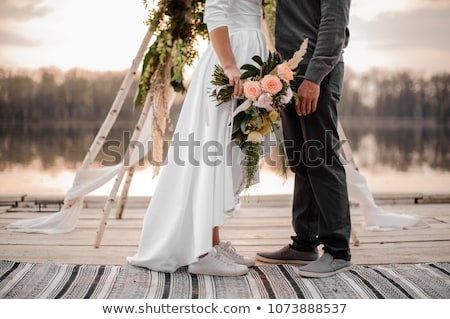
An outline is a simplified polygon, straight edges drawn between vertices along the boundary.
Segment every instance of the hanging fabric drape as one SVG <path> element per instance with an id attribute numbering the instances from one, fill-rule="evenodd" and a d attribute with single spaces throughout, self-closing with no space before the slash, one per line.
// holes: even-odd
<path id="1" fill-rule="evenodd" d="M 75 229 L 81 212 L 83 208 L 84 197 L 88 194 L 104 185 L 115 177 L 123 170 L 133 166 L 145 157 L 148 153 L 151 146 L 152 122 L 151 112 L 146 118 L 138 139 L 132 142 L 136 145 L 140 145 L 130 155 L 126 155 L 127 159 L 119 164 L 113 166 L 94 168 L 86 167 L 82 167 L 77 171 L 71 188 L 67 191 L 62 209 L 58 212 L 33 219 L 19 220 L 12 223 L 7 226 L 8 230 L 14 231 L 36 233 L 45 233 L 52 234 L 69 232 Z"/>

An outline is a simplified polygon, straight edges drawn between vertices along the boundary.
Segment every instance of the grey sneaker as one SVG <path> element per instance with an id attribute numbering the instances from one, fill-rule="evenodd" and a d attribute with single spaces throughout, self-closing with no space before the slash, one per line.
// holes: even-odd
<path id="1" fill-rule="evenodd" d="M 234 263 L 234 262 L 227 257 L 217 253 L 217 251 L 213 248 L 207 255 L 201 258 L 196 262 L 193 263 L 188 266 L 188 272 L 192 274 L 197 274 L 217 276 L 239 276 L 247 274 L 249 270 L 247 266 Z"/>
<path id="2" fill-rule="evenodd" d="M 294 250 L 290 245 L 287 245 L 282 248 L 274 252 L 258 252 L 256 255 L 256 259 L 263 262 L 277 264 L 295 264 L 306 265 L 313 261 L 315 261 L 318 257 L 318 252 L 316 248 L 314 251 L 307 252 Z"/>
<path id="3" fill-rule="evenodd" d="M 318 260 L 307 265 L 299 268 L 298 274 L 303 277 L 318 278 L 322 278 L 331 276 L 341 272 L 347 271 L 352 267 L 352 262 L 341 259 L 335 259 L 332 255 L 328 253 L 324 253 Z"/>
<path id="4" fill-rule="evenodd" d="M 229 241 L 225 243 L 221 242 L 217 245 L 215 247 L 218 253 L 224 255 L 233 261 L 234 263 L 244 265 L 248 267 L 252 267 L 255 263 L 254 259 L 242 256 L 237 253 L 235 247 L 231 246 L 233 245 Z"/>

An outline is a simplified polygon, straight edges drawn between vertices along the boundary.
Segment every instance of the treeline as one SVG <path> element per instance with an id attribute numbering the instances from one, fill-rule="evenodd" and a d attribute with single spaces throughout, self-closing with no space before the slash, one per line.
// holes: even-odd
<path id="1" fill-rule="evenodd" d="M 36 70 L 24 70 L 20 71 L 0 70 L 0 123 L 24 125 L 28 124 L 89 123 L 98 123 L 103 121 L 115 98 L 125 75 L 127 71 L 119 71 L 97 72 L 79 69 L 73 69 L 66 72 L 53 68 L 43 68 Z M 133 101 L 137 86 L 137 79 L 129 92 L 120 114 L 120 121 L 134 120 L 138 113 L 133 108 Z"/>
<path id="2" fill-rule="evenodd" d="M 65 72 L 51 67 L 28 71 L 15 71 L 0 69 L 0 124 L 14 124 L 25 125 L 37 123 L 74 123 L 83 122 L 101 123 L 109 110 L 125 75 L 125 71 L 98 72 L 76 69 Z M 394 72 L 375 70 L 361 74 L 346 70 L 344 89 L 340 105 L 340 115 L 345 116 L 374 118 L 378 117 L 401 118 L 419 120 L 433 120 L 437 124 L 448 125 L 450 118 L 450 73 L 437 74 L 427 77 L 416 74 L 412 71 Z M 128 95 L 120 116 L 122 121 L 136 121 L 138 114 L 133 107 L 133 100 L 136 92 L 137 78 Z"/>
<path id="3" fill-rule="evenodd" d="M 346 73 L 343 94 L 340 105 L 340 114 L 346 116 L 379 118 L 400 118 L 418 120 L 432 120 L 437 124 L 448 125 L 450 118 L 450 73 L 436 74 L 428 77 L 409 71 L 389 72 L 377 69 L 361 74 L 356 74 L 348 69 Z"/>

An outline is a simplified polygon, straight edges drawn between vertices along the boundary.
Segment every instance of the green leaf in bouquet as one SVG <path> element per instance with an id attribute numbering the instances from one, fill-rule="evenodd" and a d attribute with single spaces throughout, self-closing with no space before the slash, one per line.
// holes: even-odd
<path id="1" fill-rule="evenodd" d="M 269 52 L 268 57 L 266 61 L 261 67 L 261 73 L 264 75 L 268 74 L 273 71 L 276 67 L 277 65 L 281 63 L 281 58 L 279 54 L 275 52 Z"/>
<path id="2" fill-rule="evenodd" d="M 260 74 L 260 69 L 257 67 L 251 64 L 245 64 L 240 68 L 245 71 L 241 76 L 241 79 L 245 79 L 259 76 Z"/>
<path id="3" fill-rule="evenodd" d="M 211 95 L 215 97 L 218 103 L 217 106 L 221 105 L 222 104 L 231 100 L 232 95 L 234 91 L 234 87 L 230 86 L 223 86 L 225 87 L 218 88 L 213 91 L 214 93 L 215 91 L 215 95 Z"/>
<path id="4" fill-rule="evenodd" d="M 255 108 L 257 107 L 252 107 L 250 108 L 249 109 L 250 114 L 252 118 L 252 119 L 259 120 L 261 116 L 260 113 L 261 112 L 265 111 L 266 110 Z"/>
<path id="5" fill-rule="evenodd" d="M 243 133 L 245 133 L 248 129 L 248 124 L 251 118 L 252 117 L 245 116 L 247 117 L 244 117 L 241 123 L 241 127 L 240 128 Z"/>
<path id="6" fill-rule="evenodd" d="M 227 85 L 229 84 L 229 80 L 225 73 L 223 69 L 220 65 L 215 65 L 213 74 L 213 78 L 210 82 L 214 85 L 221 86 Z"/>
<path id="7" fill-rule="evenodd" d="M 234 116 L 234 118 L 233 122 L 235 127 L 239 124 L 238 123 L 242 122 L 243 120 L 246 116 L 245 112 L 243 111 L 238 113 Z"/>
<path id="8" fill-rule="evenodd" d="M 256 55 L 257 56 L 253 56 L 252 59 L 254 61 L 259 65 L 262 66 L 264 63 L 261 57 Z"/>

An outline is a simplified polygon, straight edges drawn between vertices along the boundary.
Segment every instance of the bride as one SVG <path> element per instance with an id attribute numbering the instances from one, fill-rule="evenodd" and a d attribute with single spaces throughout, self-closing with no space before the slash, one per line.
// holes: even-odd
<path id="1" fill-rule="evenodd" d="M 219 227 L 223 225 L 226 217 L 232 215 L 236 200 L 241 190 L 242 177 L 240 162 L 242 157 L 239 147 L 230 142 L 230 105 L 216 106 L 216 102 L 209 96 L 210 83 L 215 65 L 220 63 L 234 88 L 234 96 L 240 96 L 243 92 L 243 84 L 240 78 L 240 66 L 251 61 L 251 57 L 258 55 L 265 59 L 267 49 L 265 39 L 260 27 L 261 0 L 206 0 L 204 20 L 210 36 L 210 45 L 204 53 L 195 71 L 180 114 L 174 134 L 174 139 L 168 153 L 167 164 L 162 170 L 157 186 L 145 216 L 138 250 L 135 256 L 126 258 L 130 264 L 157 271 L 172 272 L 183 266 L 188 266 L 189 273 L 225 276 L 245 275 L 254 263 L 253 259 L 240 256 L 229 242 L 225 243 L 220 240 Z"/>

